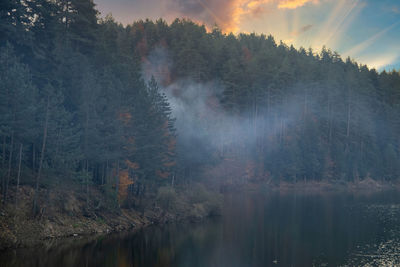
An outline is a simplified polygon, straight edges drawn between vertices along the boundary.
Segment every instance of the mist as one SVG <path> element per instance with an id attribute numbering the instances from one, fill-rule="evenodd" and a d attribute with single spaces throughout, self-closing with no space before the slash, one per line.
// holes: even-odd
<path id="1" fill-rule="evenodd" d="M 31 251 L 0 252 L 0 262 L 6 266 L 37 266 L 106 265 L 185 266 L 210 266 L 329 265 L 362 265 L 357 256 L 383 255 L 381 265 L 396 265 L 399 245 L 400 131 L 400 75 L 398 71 L 378 72 L 324 48 L 319 52 L 276 43 L 274 37 L 254 34 L 226 34 L 218 28 L 208 32 L 204 25 L 185 19 L 176 19 L 170 24 L 163 20 L 141 20 L 127 26 L 117 22 L 110 16 L 100 21 L 93 1 L 32 1 L 12 1 L 0 7 L 0 180 L 0 250 L 33 246 Z M 230 1 L 226 11 L 226 23 L 235 25 L 251 3 L 270 3 L 280 8 L 291 8 L 311 1 L 260 1 Z M 181 12 L 208 20 L 205 4 L 221 12 L 224 1 L 173 1 Z M 135 233 L 127 238 L 107 234 L 121 231 Z M 182 227 L 182 222 L 198 222 L 199 232 L 192 224 Z M 177 228 L 158 226 L 177 222 Z M 52 241 L 40 249 L 45 239 Z M 151 225 L 148 232 L 138 230 Z"/>
<path id="2" fill-rule="evenodd" d="M 178 147 L 181 159 L 191 168 L 213 168 L 217 173 L 211 174 L 225 180 L 237 179 L 241 181 L 244 175 L 249 179 L 270 179 L 271 173 L 292 179 L 307 179 L 310 174 L 316 179 L 323 179 L 336 169 L 338 165 L 327 166 L 326 158 L 342 157 L 347 154 L 352 154 L 350 162 L 356 170 L 352 170 L 352 175 L 369 177 L 372 170 L 358 171 L 360 156 L 356 156 L 366 143 L 385 135 L 385 133 L 393 131 L 385 121 L 368 103 L 371 94 L 353 89 L 339 83 L 334 87 L 327 81 L 314 82 L 296 81 L 286 87 L 284 95 L 277 95 L 270 83 L 264 84 L 267 92 L 260 95 L 253 95 L 249 106 L 242 110 L 230 109 L 227 103 L 227 87 L 220 78 L 205 82 L 199 82 L 192 78 L 178 78 L 171 73 L 175 64 L 167 48 L 163 46 L 157 46 L 146 57 L 143 64 L 143 77 L 147 80 L 154 76 L 162 91 L 167 97 L 172 110 L 172 115 L 176 120 Z M 322 150 L 335 144 L 328 156 Z M 225 170 L 230 168 L 238 170 L 228 176 Z M 372 127 L 373 121 L 380 121 L 379 128 Z M 333 106 L 342 96 L 348 99 Z M 250 177 L 246 173 L 249 168 L 254 168 Z M 337 139 L 337 133 L 344 134 L 342 140 Z M 301 159 L 297 167 L 289 166 Z M 225 169 L 222 173 L 217 169 Z M 361 135 L 365 141 L 360 140 Z"/>
<path id="3" fill-rule="evenodd" d="M 223 104 L 225 98 L 224 94 L 226 89 L 222 81 L 218 79 L 203 83 L 197 82 L 190 78 L 171 80 L 171 71 L 174 67 L 174 63 L 167 49 L 162 46 L 158 46 L 142 61 L 143 76 L 145 80 L 150 80 L 154 76 L 157 81 L 161 90 L 167 97 L 172 110 L 172 115 L 176 120 L 175 124 L 178 135 L 178 153 L 185 165 L 198 170 L 204 168 L 211 168 L 215 171 L 212 178 L 223 182 L 235 180 L 242 182 L 249 168 L 259 168 L 250 165 L 258 165 L 254 162 L 264 161 L 267 154 L 270 158 L 280 149 L 282 144 L 290 145 L 290 136 L 292 131 L 304 124 L 303 116 L 306 109 L 316 105 L 310 95 L 306 100 L 298 92 L 303 92 L 306 86 L 295 85 L 296 94 L 285 98 L 278 106 L 255 106 L 250 109 L 240 113 L 227 109 Z M 257 179 L 267 175 L 260 169 L 247 178 Z M 229 175 L 226 169 L 237 170 Z M 225 169 L 222 173 L 220 169 Z"/>

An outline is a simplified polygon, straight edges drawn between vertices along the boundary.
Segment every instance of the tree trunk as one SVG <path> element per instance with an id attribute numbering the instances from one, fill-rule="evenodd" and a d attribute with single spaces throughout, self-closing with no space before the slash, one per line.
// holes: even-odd
<path id="1" fill-rule="evenodd" d="M 332 139 L 332 110 L 331 97 L 329 92 L 328 99 L 328 125 L 329 123 L 328 130 L 328 143 L 330 146 Z"/>
<path id="2" fill-rule="evenodd" d="M 261 136 L 261 141 L 260 150 L 261 154 L 264 154 L 265 148 L 266 139 L 267 137 L 265 136 L 266 130 L 266 120 L 264 117 L 261 122 L 262 123 L 262 127 L 260 128 L 262 128 L 260 136 Z"/>
<path id="3" fill-rule="evenodd" d="M 286 136 L 286 123 L 284 118 L 284 114 L 281 114 L 281 127 L 282 137 L 281 144 L 284 144 Z M 287 102 L 288 102 L 286 97 L 284 97 L 283 102 L 283 106 L 284 108 L 287 107 Z M 284 113 L 283 111 L 282 113 Z"/>
<path id="4" fill-rule="evenodd" d="M 18 195 L 20 180 L 21 169 L 22 155 L 23 145 L 22 143 L 20 144 L 19 155 L 18 171 L 17 178 L 17 183 L 15 199 L 15 205 L 17 209 L 18 201 Z"/>
<path id="5" fill-rule="evenodd" d="M 305 93 L 304 98 L 304 108 L 303 113 L 304 119 L 305 121 L 305 118 L 308 112 L 308 91 L 306 88 L 304 92 Z"/>
<path id="6" fill-rule="evenodd" d="M 119 159 L 117 162 L 116 178 L 116 192 L 118 195 L 119 179 Z"/>
<path id="7" fill-rule="evenodd" d="M 5 164 L 6 148 L 6 135 L 3 136 L 3 141 L 2 156 L 2 167 L 3 169 Z"/>
<path id="8" fill-rule="evenodd" d="M 267 100 L 266 121 L 264 118 L 264 124 L 263 126 L 264 128 L 262 136 L 263 136 L 264 143 L 262 147 L 263 147 L 263 151 L 268 149 L 268 133 L 266 136 L 265 133 L 268 132 L 264 129 L 270 129 L 270 115 L 271 117 L 270 110 L 270 105 L 271 105 L 270 101 L 271 97 L 270 89 L 268 86 L 267 93 Z"/>
<path id="9" fill-rule="evenodd" d="M 307 87 L 304 92 L 304 99 L 303 116 L 303 135 L 305 134 L 306 128 L 306 121 L 308 110 L 308 92 Z"/>
<path id="10" fill-rule="evenodd" d="M 88 160 L 86 160 L 86 176 L 85 174 L 86 178 L 86 203 L 88 209 L 89 207 L 89 171 Z"/>
<path id="11" fill-rule="evenodd" d="M 350 102 L 348 106 L 347 119 L 347 123 L 346 136 L 347 140 L 349 138 L 350 130 L 350 123 L 351 117 L 350 106 Z"/>
<path id="12" fill-rule="evenodd" d="M 267 92 L 267 119 L 270 114 L 270 89 L 268 89 Z"/>
<path id="13" fill-rule="evenodd" d="M 49 110 L 50 100 L 48 95 L 47 101 L 46 114 L 45 118 L 45 122 L 43 130 L 43 136 L 41 153 L 40 157 L 38 175 L 37 173 L 35 188 L 33 204 L 33 211 L 35 215 L 37 211 L 37 202 L 39 185 L 39 181 L 41 177 L 41 175 L 43 164 L 47 139 L 48 127 L 49 114 Z"/>
<path id="14" fill-rule="evenodd" d="M 102 168 L 101 181 L 101 185 L 104 185 L 105 169 L 106 171 L 105 165 L 102 164 Z"/>
<path id="15" fill-rule="evenodd" d="M 118 204 L 118 198 L 119 182 L 119 159 L 117 162 L 116 178 L 116 198 Z"/>
<path id="16" fill-rule="evenodd" d="M 108 180 L 109 174 L 108 176 L 109 170 L 109 162 L 107 158 L 106 162 L 105 177 L 105 183 L 109 182 L 108 181 Z"/>
<path id="17" fill-rule="evenodd" d="M 2 192 L 1 190 L 3 197 L 5 193 L 5 174 L 4 170 L 5 166 L 6 148 L 6 135 L 3 136 L 3 140 L 2 157 L 2 166 L 1 170 L 2 180 Z"/>
<path id="18" fill-rule="evenodd" d="M 347 120 L 346 137 L 346 145 L 345 152 L 347 153 L 349 148 L 349 144 L 350 130 L 351 112 L 351 97 L 350 88 L 349 90 L 348 108 L 347 111 Z"/>
<path id="19" fill-rule="evenodd" d="M 257 144 L 257 125 L 258 127 L 257 123 L 258 111 L 257 98 L 255 95 L 253 102 L 254 100 L 253 108 L 254 106 L 253 111 L 254 109 L 253 113 L 253 117 L 254 137 L 256 141 Z"/>
<path id="20" fill-rule="evenodd" d="M 32 144 L 32 172 L 35 173 L 35 169 L 36 165 L 35 163 L 36 159 L 35 160 L 36 153 L 35 144 Z"/>
<path id="21" fill-rule="evenodd" d="M 13 149 L 14 137 L 14 133 L 12 130 L 11 139 L 11 143 L 9 155 L 9 160 L 7 176 L 6 184 L 5 188 L 5 192 L 3 196 L 3 202 L 5 203 L 7 198 L 9 183 L 11 175 L 12 160 L 13 154 Z"/>
<path id="22" fill-rule="evenodd" d="M 57 165 L 57 162 L 59 150 L 61 140 L 60 135 L 61 137 L 61 127 L 60 127 L 57 133 L 56 143 L 56 147 L 54 156 L 54 160 Z"/>

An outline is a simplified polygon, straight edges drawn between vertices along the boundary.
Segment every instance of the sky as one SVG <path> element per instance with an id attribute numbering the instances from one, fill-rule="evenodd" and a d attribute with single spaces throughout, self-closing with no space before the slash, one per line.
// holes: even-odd
<path id="1" fill-rule="evenodd" d="M 307 48 L 311 47 L 317 52 L 324 46 L 338 52 L 344 58 L 349 56 L 361 64 L 365 64 L 380 71 L 393 69 L 400 70 L 400 0 L 94 0 L 95 4 L 103 17 L 111 13 L 116 20 L 126 25 L 140 19 L 154 19 L 162 18 L 169 22 L 176 18 L 188 18 L 194 21 L 204 24 L 210 29 L 216 24 L 225 32 L 241 33 L 240 32 L 272 35 L 278 43 L 280 39 L 288 45 L 293 45 L 297 48 L 303 47 Z"/>

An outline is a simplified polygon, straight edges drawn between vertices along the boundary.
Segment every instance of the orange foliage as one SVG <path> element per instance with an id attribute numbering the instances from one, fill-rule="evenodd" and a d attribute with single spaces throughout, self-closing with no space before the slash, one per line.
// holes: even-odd
<path id="1" fill-rule="evenodd" d="M 129 176 L 129 171 L 133 169 L 133 170 L 137 170 L 140 167 L 138 163 L 129 161 L 130 160 L 126 160 L 125 163 L 127 167 L 126 169 L 120 170 L 119 169 L 118 184 L 118 199 L 120 203 L 124 201 L 127 198 L 128 194 L 128 189 L 130 185 L 134 184 L 133 178 Z M 118 171 L 114 170 L 114 174 Z"/>
<path id="2" fill-rule="evenodd" d="M 256 165 L 253 161 L 248 161 L 246 165 L 246 167 L 245 171 L 246 175 L 245 177 L 249 180 L 255 177 Z"/>
<path id="3" fill-rule="evenodd" d="M 131 162 L 130 160 L 126 160 L 125 162 L 128 167 L 128 168 L 136 170 L 140 168 L 140 165 L 136 162 Z"/>
<path id="4" fill-rule="evenodd" d="M 245 62 L 249 62 L 252 58 L 252 54 L 249 49 L 245 46 L 243 46 L 242 49 L 243 55 L 243 59 L 244 57 Z"/>
<path id="5" fill-rule="evenodd" d="M 167 162 L 163 164 L 163 166 L 168 167 L 172 167 L 176 165 L 176 162 L 174 161 L 169 161 L 171 162 Z"/>
<path id="6" fill-rule="evenodd" d="M 134 183 L 129 177 L 129 172 L 126 170 L 122 170 L 124 171 L 120 171 L 119 175 L 118 194 L 118 199 L 120 202 L 126 199 L 128 194 L 128 187 Z"/>
<path id="7" fill-rule="evenodd" d="M 165 178 L 164 179 L 168 178 L 170 174 L 169 172 L 165 172 L 158 170 L 157 169 L 156 174 L 157 176 L 161 178 Z"/>
<path id="8" fill-rule="evenodd" d="M 135 141 L 134 137 L 131 136 L 127 138 L 128 140 L 126 141 L 130 144 L 134 144 L 135 142 Z"/>
<path id="9" fill-rule="evenodd" d="M 126 112 L 127 113 L 121 113 L 119 114 L 119 118 L 124 124 L 128 124 L 131 120 L 132 119 L 132 115 L 130 113 Z"/>
<path id="10" fill-rule="evenodd" d="M 176 145 L 176 138 L 171 138 L 169 141 L 168 145 L 168 149 L 170 150 L 174 150 Z"/>
<path id="11" fill-rule="evenodd" d="M 143 62 L 146 58 L 147 51 L 148 49 L 147 40 L 146 36 L 143 36 L 143 37 L 139 43 L 137 44 L 136 48 L 140 55 L 142 59 Z"/>

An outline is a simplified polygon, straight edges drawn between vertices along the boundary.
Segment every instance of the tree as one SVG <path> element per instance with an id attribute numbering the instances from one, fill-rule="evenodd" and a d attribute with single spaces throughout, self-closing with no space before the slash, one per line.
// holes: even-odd
<path id="1" fill-rule="evenodd" d="M 34 121 L 33 115 L 35 110 L 34 102 L 35 94 L 35 88 L 31 82 L 30 70 L 24 65 L 20 63 L 14 52 L 13 48 L 8 42 L 5 47 L 1 48 L 0 53 L 0 110 L 1 114 L 0 121 L 0 133 L 3 138 L 3 151 L 2 166 L 3 174 L 2 185 L 3 201 L 6 201 L 11 176 L 13 160 L 14 160 L 13 154 L 16 144 L 20 145 L 31 142 L 35 134 L 33 125 Z M 8 147 L 8 167 L 6 171 L 4 167 L 6 159 L 6 147 L 7 139 L 9 140 Z"/>

